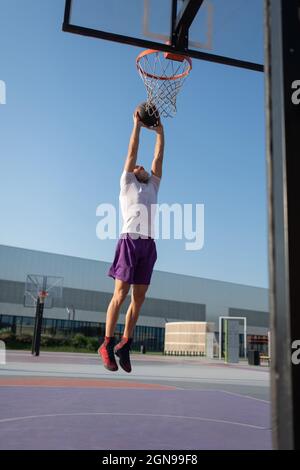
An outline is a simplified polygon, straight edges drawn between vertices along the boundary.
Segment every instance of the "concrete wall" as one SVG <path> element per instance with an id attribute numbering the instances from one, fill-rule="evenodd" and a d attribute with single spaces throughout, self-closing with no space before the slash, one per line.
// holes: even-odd
<path id="1" fill-rule="evenodd" d="M 178 353 L 179 354 L 188 354 L 192 353 L 197 355 L 200 354 L 206 354 L 206 334 L 215 331 L 215 324 L 206 322 L 175 322 L 173 323 L 167 323 L 165 331 L 165 345 L 164 349 L 166 354 Z"/>

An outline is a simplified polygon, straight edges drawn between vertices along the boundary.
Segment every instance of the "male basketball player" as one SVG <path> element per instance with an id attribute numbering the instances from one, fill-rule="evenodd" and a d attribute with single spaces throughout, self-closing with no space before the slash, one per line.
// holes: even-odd
<path id="1" fill-rule="evenodd" d="M 124 222 L 121 235 L 117 245 L 114 260 L 108 275 L 115 279 L 114 293 L 107 311 L 105 339 L 98 352 L 102 359 L 104 366 L 111 371 L 117 371 L 118 367 L 114 354 L 118 355 L 120 367 L 127 372 L 131 373 L 130 352 L 134 329 L 151 280 L 152 273 L 157 256 L 154 238 L 154 226 L 155 206 L 157 202 L 157 195 L 162 174 L 162 168 L 164 149 L 164 131 L 160 119 L 157 127 L 151 128 L 157 135 L 154 156 L 152 164 L 151 175 L 142 167 L 136 164 L 139 144 L 139 138 L 141 127 L 146 127 L 142 122 L 136 110 L 133 117 L 134 123 L 124 169 L 120 182 L 120 204 Z M 115 346 L 114 334 L 121 306 L 129 292 L 130 286 L 132 286 L 130 306 L 127 311 L 124 331 L 121 341 Z"/>

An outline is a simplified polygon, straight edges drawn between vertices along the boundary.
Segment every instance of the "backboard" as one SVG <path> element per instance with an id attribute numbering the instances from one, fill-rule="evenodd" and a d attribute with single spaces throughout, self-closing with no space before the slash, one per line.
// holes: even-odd
<path id="1" fill-rule="evenodd" d="M 24 298 L 24 307 L 36 307 L 37 299 L 42 291 L 47 292 L 47 296 L 44 303 L 44 308 L 52 308 L 53 304 L 53 299 L 57 299 L 62 298 L 63 284 L 63 277 L 29 274 L 26 278 Z"/>
<path id="2" fill-rule="evenodd" d="M 184 54 L 194 58 L 245 68 L 258 71 L 263 71 L 264 46 L 264 23 L 263 0 L 108 0 L 66 0 L 65 14 L 63 26 L 63 30 L 68 32 L 127 44 L 147 49 L 153 49 Z"/>

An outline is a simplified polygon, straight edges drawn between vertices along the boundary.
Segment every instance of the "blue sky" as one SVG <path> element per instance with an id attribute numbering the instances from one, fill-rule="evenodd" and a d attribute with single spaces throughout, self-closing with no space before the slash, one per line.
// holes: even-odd
<path id="1" fill-rule="evenodd" d="M 132 124 L 132 113 L 136 105 L 146 98 L 144 86 L 135 69 L 135 58 L 141 49 L 124 45 L 67 34 L 61 31 L 64 6 L 64 0 L 0 0 L 0 42 L 1 46 L 0 79 L 6 82 L 8 104 L 0 106 L 1 137 L 0 142 L 1 171 L 0 176 L 0 243 L 9 245 L 107 261 L 112 261 L 116 240 L 99 241 L 96 236 L 96 207 L 101 203 L 118 204 L 119 180 L 127 150 Z M 166 145 L 164 171 L 159 198 L 160 203 L 205 204 L 205 240 L 203 249 L 196 252 L 185 251 L 185 240 L 157 240 L 158 258 L 156 269 L 264 287 L 268 286 L 266 168 L 265 161 L 264 80 L 263 74 L 193 60 L 193 69 L 178 99 L 178 112 L 175 118 L 165 120 Z M 142 130 L 139 161 L 149 169 L 151 163 L 155 138 L 154 133 Z M 255 45 L 245 43 L 245 53 Z"/>

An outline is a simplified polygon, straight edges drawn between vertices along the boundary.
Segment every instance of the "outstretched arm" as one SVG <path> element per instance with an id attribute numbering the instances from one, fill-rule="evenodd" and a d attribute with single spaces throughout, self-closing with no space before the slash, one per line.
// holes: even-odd
<path id="1" fill-rule="evenodd" d="M 155 128 L 155 130 L 157 134 L 156 138 L 156 142 L 154 156 L 152 164 L 152 174 L 157 177 L 160 178 L 162 177 L 162 168 L 164 152 L 164 130 L 162 125 L 159 121 L 159 126 Z"/>
<path id="2" fill-rule="evenodd" d="M 134 112 L 133 119 L 134 123 L 132 133 L 130 139 L 127 156 L 125 163 L 124 170 L 128 172 L 133 172 L 134 168 L 136 165 L 138 151 L 139 143 L 139 137 L 141 126 L 141 122 L 139 118 L 138 112 Z"/>

